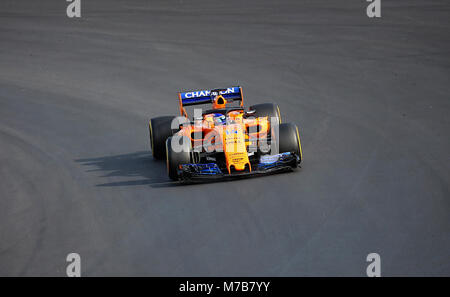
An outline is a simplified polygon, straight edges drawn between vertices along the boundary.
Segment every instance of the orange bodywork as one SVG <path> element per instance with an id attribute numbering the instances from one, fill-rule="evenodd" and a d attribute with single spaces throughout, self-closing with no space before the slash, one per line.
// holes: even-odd
<path id="1" fill-rule="evenodd" d="M 249 145 L 257 145 L 257 141 L 261 139 L 267 138 L 270 124 L 267 117 L 251 118 L 243 118 L 244 111 L 232 111 L 227 114 L 227 125 L 217 125 L 211 115 L 204 115 L 203 120 L 198 122 L 193 125 L 185 125 L 176 135 L 186 136 L 191 139 L 194 151 L 201 152 L 224 152 L 227 169 L 230 174 L 232 170 L 240 171 L 247 170 L 251 171 L 251 165 L 247 153 Z"/>
<path id="2" fill-rule="evenodd" d="M 223 152 L 225 157 L 226 165 L 229 174 L 234 170 L 239 171 L 252 170 L 248 155 L 248 147 L 253 144 L 256 148 L 257 142 L 261 139 L 267 139 L 268 132 L 270 128 L 268 117 L 248 118 L 244 118 L 244 102 L 242 88 L 239 86 L 239 91 L 240 109 L 227 112 L 227 124 L 217 123 L 213 114 L 205 114 L 201 120 L 198 120 L 192 124 L 183 126 L 177 135 L 190 137 L 194 151 L 199 152 Z M 218 95 L 212 102 L 213 110 L 225 108 L 228 102 L 222 95 Z M 181 116 L 188 118 L 187 112 L 183 105 L 183 101 L 180 93 L 178 93 L 179 97 L 180 111 Z"/>

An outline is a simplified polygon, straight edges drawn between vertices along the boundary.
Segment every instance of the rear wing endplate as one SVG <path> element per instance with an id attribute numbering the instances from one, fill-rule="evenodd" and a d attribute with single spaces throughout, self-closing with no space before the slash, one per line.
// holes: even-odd
<path id="1" fill-rule="evenodd" d="M 188 117 L 184 107 L 187 106 L 212 103 L 212 100 L 210 96 L 211 90 L 197 90 L 199 91 L 179 92 L 178 94 L 180 105 L 180 112 L 182 116 Z M 238 86 L 230 87 L 222 89 L 213 89 L 215 90 L 219 90 L 219 93 L 228 101 L 241 101 L 241 106 L 243 106 L 243 99 L 242 88 Z"/>

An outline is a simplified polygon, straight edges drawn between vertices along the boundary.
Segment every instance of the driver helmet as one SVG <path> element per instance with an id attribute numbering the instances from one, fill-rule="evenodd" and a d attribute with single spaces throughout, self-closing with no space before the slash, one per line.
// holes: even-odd
<path id="1" fill-rule="evenodd" d="M 214 123 L 217 125 L 225 125 L 226 123 L 226 116 L 222 114 L 218 113 L 214 113 L 213 116 L 214 114 Z"/>

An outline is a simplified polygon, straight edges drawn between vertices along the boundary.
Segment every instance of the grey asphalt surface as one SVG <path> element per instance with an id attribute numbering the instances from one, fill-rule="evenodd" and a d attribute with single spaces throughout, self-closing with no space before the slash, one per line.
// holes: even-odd
<path id="1" fill-rule="evenodd" d="M 366 276 L 367 254 L 380 253 L 382 276 L 450 276 L 450 3 L 446 1 L 382 1 L 382 19 L 369 19 L 365 12 L 367 1 L 135 1 L 82 1 L 82 18 L 70 19 L 65 15 L 66 1 L 20 1 L 4 0 L 0 2 L 0 276 L 65 276 L 67 253 L 75 252 L 81 254 L 83 276 Z M 167 180 L 164 162 L 153 161 L 148 145 L 148 118 L 178 113 L 176 91 L 242 85 L 247 104 L 278 102 L 285 122 L 294 122 L 300 126 L 304 156 L 303 168 L 297 172 L 231 182 L 179 186 Z"/>

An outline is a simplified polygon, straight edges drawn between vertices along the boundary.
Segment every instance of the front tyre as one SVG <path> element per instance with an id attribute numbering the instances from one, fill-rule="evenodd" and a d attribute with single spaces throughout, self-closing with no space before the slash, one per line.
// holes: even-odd
<path id="1" fill-rule="evenodd" d="M 295 153 L 300 159 L 297 165 L 301 163 L 302 159 L 302 151 L 300 138 L 298 128 L 295 124 L 291 123 L 284 123 L 279 125 L 279 129 L 278 136 L 276 142 L 278 146 L 279 153 L 283 153 L 288 152 Z"/>
<path id="2" fill-rule="evenodd" d="M 167 138 L 166 143 L 166 162 L 168 175 L 170 179 L 175 180 L 179 180 L 178 171 L 179 165 L 183 164 L 187 164 L 192 162 L 192 149 L 191 142 L 189 138 L 185 136 L 179 136 L 175 135 Z"/>

